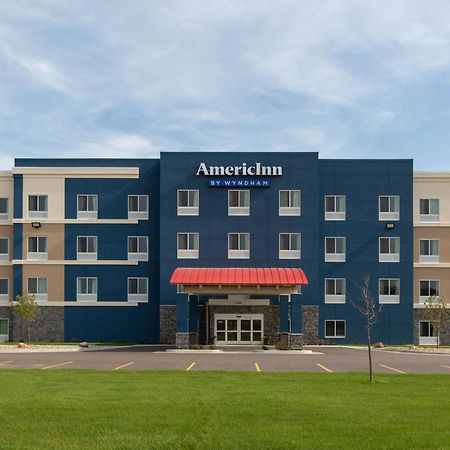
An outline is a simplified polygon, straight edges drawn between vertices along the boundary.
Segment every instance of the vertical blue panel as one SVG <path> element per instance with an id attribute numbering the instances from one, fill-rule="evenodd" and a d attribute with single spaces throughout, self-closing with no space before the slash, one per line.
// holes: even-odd
<path id="1" fill-rule="evenodd" d="M 22 288 L 23 270 L 23 266 L 21 265 L 14 265 L 13 268 L 13 298 L 15 298 L 19 295 L 22 295 Z"/>
<path id="2" fill-rule="evenodd" d="M 23 258 L 23 225 L 19 223 L 15 224 L 13 224 L 13 259 L 18 260 L 22 260 Z"/>
<path id="3" fill-rule="evenodd" d="M 23 218 L 23 175 L 14 175 L 14 214 L 13 216 L 15 219 L 19 219 Z"/>
<path id="4" fill-rule="evenodd" d="M 177 321 L 176 332 L 189 332 L 189 311 L 188 294 L 179 294 L 177 297 L 177 301 L 176 316 Z"/>
<path id="5" fill-rule="evenodd" d="M 288 333 L 289 331 L 289 296 L 287 295 L 280 295 L 279 310 L 280 328 L 280 332 L 283 333 Z"/>
<path id="6" fill-rule="evenodd" d="M 189 331 L 192 332 L 197 332 L 198 330 L 198 296 L 193 295 L 189 295 Z"/>
<path id="7" fill-rule="evenodd" d="M 301 294 L 291 294 L 291 333 L 302 333 L 302 325 L 301 327 L 302 320 L 301 307 L 302 309 L 301 302 Z"/>

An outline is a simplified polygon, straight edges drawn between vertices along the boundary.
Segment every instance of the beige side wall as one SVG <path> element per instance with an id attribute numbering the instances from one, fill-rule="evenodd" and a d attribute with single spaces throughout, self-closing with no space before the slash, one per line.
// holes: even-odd
<path id="1" fill-rule="evenodd" d="M 9 240 L 9 258 L 10 262 L 12 260 L 13 250 L 13 226 L 11 225 L 0 225 L 0 237 L 7 237 Z"/>
<path id="2" fill-rule="evenodd" d="M 413 289 L 414 295 L 414 303 L 419 303 L 420 284 L 419 281 L 422 280 L 440 280 L 440 296 L 444 298 L 446 302 L 450 303 L 450 268 L 414 268 L 414 285 Z"/>
<path id="3" fill-rule="evenodd" d="M 24 250 L 23 258 L 27 260 L 28 242 L 28 236 L 44 236 L 48 237 L 48 260 L 64 260 L 64 224 L 54 224 L 42 223 L 41 228 L 36 229 L 31 226 L 31 224 L 23 224 L 23 252 Z"/>
<path id="4" fill-rule="evenodd" d="M 64 203 L 65 193 L 65 182 L 64 177 L 38 176 L 24 176 L 23 183 L 23 215 L 24 219 L 28 219 L 28 195 L 48 195 L 48 219 L 64 219 L 65 213 L 65 207 Z"/>
<path id="5" fill-rule="evenodd" d="M 414 200 L 413 205 L 413 218 L 414 222 L 420 222 L 419 213 L 419 199 L 435 198 L 439 199 L 440 207 L 440 222 L 450 223 L 450 178 L 437 178 L 433 179 L 430 173 L 430 178 L 425 179 L 414 177 L 414 181 L 413 190 L 414 194 L 413 196 Z"/>
<path id="6" fill-rule="evenodd" d="M 441 227 L 432 226 L 428 227 L 414 227 L 414 262 L 417 263 L 419 262 L 419 241 L 422 239 L 438 239 L 439 241 L 440 263 L 450 263 L 450 227 Z"/>
<path id="7" fill-rule="evenodd" d="M 42 277 L 48 279 L 48 301 L 64 301 L 64 265 L 40 265 L 34 264 L 32 265 L 23 265 L 23 284 L 22 286 L 23 292 L 27 292 L 27 279 L 31 277 Z"/>
<path id="8" fill-rule="evenodd" d="M 12 280 L 12 270 L 13 272 L 12 266 L 0 266 L 0 278 L 8 278 L 9 281 L 8 286 L 9 300 L 13 299 L 12 298 L 13 291 Z"/>
<path id="9" fill-rule="evenodd" d="M 5 176 L 0 173 L 0 198 L 8 198 L 8 221 L 12 221 L 13 215 L 13 207 L 14 203 L 13 196 L 13 177 Z"/>

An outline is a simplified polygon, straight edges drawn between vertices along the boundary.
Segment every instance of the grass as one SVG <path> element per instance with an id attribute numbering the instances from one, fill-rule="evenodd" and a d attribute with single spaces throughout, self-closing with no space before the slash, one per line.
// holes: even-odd
<path id="1" fill-rule="evenodd" d="M 0 449 L 132 449 L 139 448 L 270 449 L 303 448 L 307 449 L 376 448 L 422 449 L 449 448 L 450 377 L 446 375 L 377 375 L 377 384 L 370 385 L 366 380 L 366 374 L 272 373 L 149 371 L 109 372 L 57 370 L 48 371 L 28 370 L 0 370 Z"/>

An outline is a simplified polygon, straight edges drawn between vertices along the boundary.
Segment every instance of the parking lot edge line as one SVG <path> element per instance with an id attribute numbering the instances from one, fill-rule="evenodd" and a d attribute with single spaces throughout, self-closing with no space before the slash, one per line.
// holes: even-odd
<path id="1" fill-rule="evenodd" d="M 332 373 L 334 372 L 330 369 L 318 363 L 316 363 L 317 366 L 330 373 Z"/>
<path id="2" fill-rule="evenodd" d="M 65 362 L 48 366 L 44 367 L 41 368 L 41 370 L 49 369 L 52 368 L 66 365 L 74 363 L 74 361 L 67 361 Z"/>
<path id="3" fill-rule="evenodd" d="M 441 365 L 441 367 L 450 369 L 450 366 L 445 365 Z"/>
<path id="4" fill-rule="evenodd" d="M 124 364 L 120 366 L 116 367 L 112 369 L 113 371 L 118 370 L 131 365 L 135 363 L 134 362 L 131 362 Z"/>
<path id="5" fill-rule="evenodd" d="M 402 374 L 406 374 L 407 373 L 403 371 L 386 365 L 380 364 L 379 365 L 379 366 L 385 368 Z"/>
<path id="6" fill-rule="evenodd" d="M 254 364 L 257 372 L 261 372 L 261 369 L 258 363 L 256 361 Z"/>
<path id="7" fill-rule="evenodd" d="M 193 362 L 184 370 L 189 371 L 196 365 L 196 364 L 195 360 L 194 362 Z"/>

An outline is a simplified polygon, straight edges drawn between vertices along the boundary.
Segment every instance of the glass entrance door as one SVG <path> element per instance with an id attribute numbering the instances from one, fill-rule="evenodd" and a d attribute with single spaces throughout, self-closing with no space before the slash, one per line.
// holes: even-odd
<path id="1" fill-rule="evenodd" d="M 262 344 L 263 338 L 263 314 L 249 315 L 237 315 L 215 314 L 215 330 L 216 342 L 220 345 L 235 345 L 246 344 L 251 345 Z"/>

